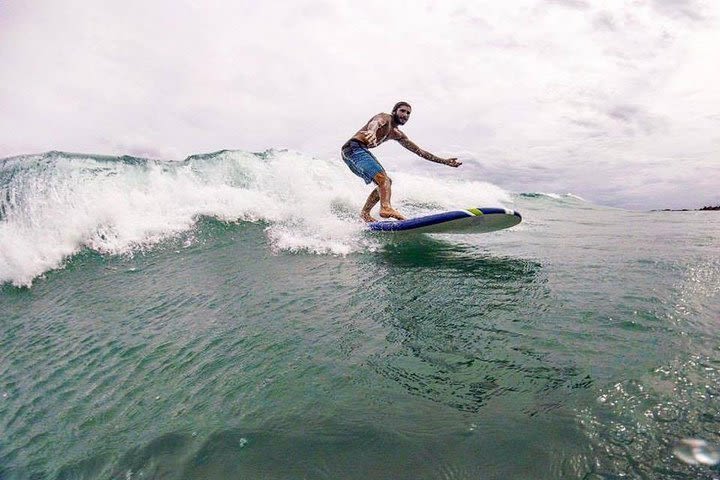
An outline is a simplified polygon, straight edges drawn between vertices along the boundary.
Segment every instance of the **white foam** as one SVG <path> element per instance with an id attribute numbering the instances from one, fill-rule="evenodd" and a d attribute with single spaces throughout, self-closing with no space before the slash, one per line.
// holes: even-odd
<path id="1" fill-rule="evenodd" d="M 572 193 L 566 193 L 562 194 L 558 193 L 540 192 L 533 192 L 527 193 L 522 195 L 545 197 L 550 198 L 556 200 L 570 199 L 574 200 L 578 200 L 586 203 L 590 203 L 582 197 Z"/>
<path id="2" fill-rule="evenodd" d="M 8 159 L 0 165 L 0 200 L 4 212 L 0 224 L 0 283 L 10 282 L 19 286 L 29 286 L 36 277 L 51 269 L 61 267 L 66 259 L 86 247 L 104 254 L 123 254 L 146 248 L 192 228 L 200 214 L 226 221 L 263 221 L 268 223 L 267 234 L 274 251 L 303 251 L 325 254 L 343 254 L 376 249 L 376 241 L 365 234 L 357 214 L 371 189 L 349 171 L 340 158 L 320 159 L 290 151 L 269 150 L 260 155 L 237 151 L 188 158 L 185 162 L 132 161 L 55 153 L 37 156 Z M 435 178 L 429 173 L 398 172 L 393 174 L 394 206 L 409 215 L 455 208 L 478 206 L 501 206 L 511 202 L 509 194 L 498 187 L 486 183 L 458 178 Z"/>

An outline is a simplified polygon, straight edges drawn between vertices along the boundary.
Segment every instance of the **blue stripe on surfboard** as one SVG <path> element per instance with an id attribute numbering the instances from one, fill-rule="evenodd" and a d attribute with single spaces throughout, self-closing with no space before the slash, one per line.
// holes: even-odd
<path id="1" fill-rule="evenodd" d="M 484 214 L 505 214 L 509 213 L 509 211 L 505 209 L 501 208 L 477 208 Z"/>
<path id="2" fill-rule="evenodd" d="M 414 229 L 433 225 L 449 221 L 472 216 L 468 211 L 451 211 L 422 217 L 398 221 L 380 221 L 368 223 L 368 227 L 372 230 L 377 231 L 400 231 Z M 501 210 L 503 214 L 506 211 Z M 490 210 L 497 210 L 495 209 L 487 209 Z"/>

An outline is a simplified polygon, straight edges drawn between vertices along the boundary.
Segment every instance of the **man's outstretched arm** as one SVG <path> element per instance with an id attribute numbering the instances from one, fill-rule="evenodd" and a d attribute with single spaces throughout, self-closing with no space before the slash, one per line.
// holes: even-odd
<path id="1" fill-rule="evenodd" d="M 405 136 L 397 141 L 405 148 L 409 150 L 422 158 L 432 162 L 444 164 L 449 166 L 456 167 L 462 165 L 462 162 L 458 162 L 456 158 L 452 158 L 444 159 L 436 156 L 431 153 L 424 150 L 411 141 Z"/>

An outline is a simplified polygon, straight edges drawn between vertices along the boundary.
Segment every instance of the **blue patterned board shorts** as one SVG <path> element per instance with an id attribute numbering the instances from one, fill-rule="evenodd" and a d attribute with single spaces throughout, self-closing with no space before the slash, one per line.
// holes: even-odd
<path id="1" fill-rule="evenodd" d="M 342 147 L 341 151 L 342 157 L 344 161 L 353 173 L 362 178 L 366 184 L 371 183 L 376 174 L 385 171 L 371 152 L 361 143 L 355 140 L 350 140 Z"/>

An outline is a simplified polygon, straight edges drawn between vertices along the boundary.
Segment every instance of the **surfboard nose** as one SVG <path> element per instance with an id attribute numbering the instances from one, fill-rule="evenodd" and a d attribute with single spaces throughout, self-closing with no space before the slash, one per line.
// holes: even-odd
<path id="1" fill-rule="evenodd" d="M 515 211 L 510 209 L 500 208 L 494 208 L 477 208 L 478 211 L 485 215 L 492 214 L 503 214 L 516 216 L 519 220 L 523 220 L 521 215 L 520 212 Z M 473 211 L 470 208 L 469 211 Z"/>

